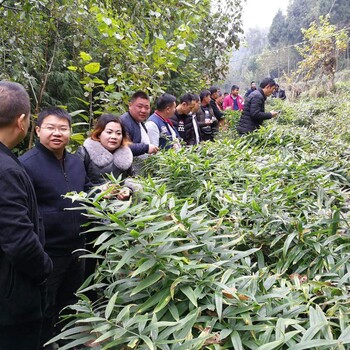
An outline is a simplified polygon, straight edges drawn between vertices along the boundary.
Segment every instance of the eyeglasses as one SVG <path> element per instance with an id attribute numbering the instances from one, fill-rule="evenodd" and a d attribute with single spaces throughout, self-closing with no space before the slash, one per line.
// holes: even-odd
<path id="1" fill-rule="evenodd" d="M 40 128 L 46 130 L 51 133 L 52 133 L 56 131 L 63 134 L 68 133 L 70 130 L 70 128 L 65 126 L 60 127 L 56 127 L 49 125 L 47 126 L 42 127 Z"/>

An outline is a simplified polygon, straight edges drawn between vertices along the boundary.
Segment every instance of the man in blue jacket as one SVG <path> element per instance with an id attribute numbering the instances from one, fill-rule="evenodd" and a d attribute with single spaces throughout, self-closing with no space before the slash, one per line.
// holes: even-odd
<path id="1" fill-rule="evenodd" d="M 74 191 L 79 192 L 88 190 L 90 186 L 83 162 L 79 157 L 64 150 L 70 139 L 71 116 L 64 110 L 56 107 L 51 107 L 40 112 L 38 116 L 36 130 L 39 140 L 35 147 L 19 158 L 21 162 L 27 171 L 33 183 L 38 201 L 39 210 L 44 222 L 46 242 L 45 249 L 49 254 L 53 262 L 53 273 L 47 280 L 48 296 L 48 306 L 45 314 L 42 343 L 44 343 L 54 336 L 54 326 L 58 319 L 60 310 L 66 306 L 76 302 L 75 292 L 82 285 L 84 273 L 84 262 L 79 257 L 79 253 L 74 250 L 84 248 L 84 237 L 81 233 L 81 226 L 84 222 L 84 218 L 80 210 L 65 210 L 80 205 L 62 197 L 68 192 Z"/>
<path id="2" fill-rule="evenodd" d="M 44 289 L 45 281 L 52 269 L 52 263 L 49 257 L 44 251 L 44 234 L 38 212 L 35 193 L 29 177 L 11 150 L 26 136 L 30 122 L 30 103 L 28 95 L 25 90 L 20 84 L 2 81 L 0 85 L 0 214 L 0 349 L 13 350 L 38 350 L 43 312 Z"/>
<path id="3" fill-rule="evenodd" d="M 146 126 L 149 133 L 150 141 L 161 149 L 171 149 L 169 148 L 179 149 L 181 146 L 179 142 L 179 135 L 177 131 L 173 126 L 173 122 L 169 119 L 174 115 L 176 108 L 176 98 L 172 94 L 164 93 L 157 99 L 156 104 L 156 109 L 155 111 L 146 122 Z"/>

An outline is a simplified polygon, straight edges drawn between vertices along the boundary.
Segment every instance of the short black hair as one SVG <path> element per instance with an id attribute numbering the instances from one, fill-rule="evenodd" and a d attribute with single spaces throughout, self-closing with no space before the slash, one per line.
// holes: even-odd
<path id="1" fill-rule="evenodd" d="M 276 84 L 275 80 L 271 78 L 267 77 L 262 80 L 260 84 L 260 88 L 262 88 L 262 89 L 269 85 L 271 86 L 275 86 Z"/>
<path id="2" fill-rule="evenodd" d="M 166 93 L 164 93 L 157 99 L 156 104 L 156 109 L 160 111 L 162 111 L 171 106 L 175 103 L 174 102 L 176 103 L 176 97 L 170 94 Z"/>
<path id="3" fill-rule="evenodd" d="M 213 86 L 209 88 L 210 93 L 213 94 L 217 92 L 218 92 L 219 88 L 217 86 Z"/>
<path id="4" fill-rule="evenodd" d="M 232 85 L 231 90 L 232 91 L 238 89 L 239 91 L 239 86 L 235 85 Z"/>
<path id="5" fill-rule="evenodd" d="M 209 90 L 205 90 L 201 91 L 201 92 L 199 96 L 200 96 L 200 99 L 201 101 L 206 97 L 212 94 L 211 93 Z"/>
<path id="6" fill-rule="evenodd" d="M 251 84 L 256 83 L 255 81 L 251 81 Z"/>
<path id="7" fill-rule="evenodd" d="M 71 126 L 72 121 L 71 117 L 67 111 L 61 108 L 57 107 L 49 107 L 44 109 L 39 113 L 36 124 L 40 127 L 42 124 L 45 118 L 51 115 L 58 117 L 56 118 L 68 120 L 69 126 Z"/>
<path id="8" fill-rule="evenodd" d="M 197 101 L 196 102 L 200 101 L 200 99 L 199 95 L 194 93 L 193 95 L 192 93 L 193 99 L 193 101 Z"/>
<path id="9" fill-rule="evenodd" d="M 148 95 L 143 91 L 139 90 L 140 91 L 136 91 L 131 97 L 130 102 L 134 102 L 135 100 L 139 98 L 144 99 L 149 101 L 150 99 Z"/>
<path id="10" fill-rule="evenodd" d="M 24 87 L 20 84 L 14 82 L 6 81 L 0 81 L 0 127 L 6 127 L 12 124 L 17 118 L 23 114 L 28 117 L 30 113 L 30 101 L 29 96 Z"/>
<path id="11" fill-rule="evenodd" d="M 193 94 L 189 93 L 184 94 L 183 96 L 181 96 L 180 100 L 180 104 L 182 103 L 186 103 L 188 104 L 192 102 L 194 98 L 193 99 Z"/>

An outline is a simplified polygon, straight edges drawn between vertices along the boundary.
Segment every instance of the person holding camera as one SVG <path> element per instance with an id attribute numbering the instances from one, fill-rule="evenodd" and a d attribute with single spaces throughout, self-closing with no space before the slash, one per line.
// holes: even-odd
<path id="1" fill-rule="evenodd" d="M 201 105 L 197 113 L 198 127 L 199 125 L 201 136 L 201 140 L 204 141 L 209 141 L 207 140 L 213 141 L 215 135 L 218 131 L 218 121 L 214 114 L 210 104 L 211 94 L 209 90 L 203 90 L 200 94 Z"/>

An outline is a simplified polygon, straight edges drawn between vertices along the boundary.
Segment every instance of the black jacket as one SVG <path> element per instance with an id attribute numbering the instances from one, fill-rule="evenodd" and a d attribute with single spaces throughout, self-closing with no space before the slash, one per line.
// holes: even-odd
<path id="1" fill-rule="evenodd" d="M 213 111 L 210 105 L 209 103 L 209 105 L 205 107 L 201 106 L 197 112 L 196 115 L 201 135 L 201 140 L 205 141 L 214 139 L 214 135 L 218 132 L 218 121 L 214 115 Z M 210 119 L 214 122 L 210 124 L 205 123 L 206 116 L 205 115 L 205 110 L 208 110 Z"/>
<path id="2" fill-rule="evenodd" d="M 123 126 L 126 130 L 127 133 L 129 137 L 132 142 L 133 143 L 129 146 L 134 156 L 137 156 L 148 153 L 149 149 L 149 145 L 141 142 L 141 132 L 140 127 L 143 127 L 147 133 L 147 131 L 146 126 L 142 123 L 137 123 L 130 114 L 131 113 L 127 112 L 120 116 L 120 118 Z"/>
<path id="3" fill-rule="evenodd" d="M 181 139 L 186 142 L 187 145 L 195 145 L 196 143 L 196 139 L 193 122 L 192 117 L 192 115 L 179 114 L 176 110 L 175 114 L 170 118 L 172 122 L 174 127 L 178 132 L 180 136 Z"/>
<path id="4" fill-rule="evenodd" d="M 116 179 L 121 175 L 122 179 L 126 179 L 128 177 L 133 175 L 132 165 L 133 159 L 132 153 L 129 147 L 119 147 L 113 154 L 104 148 L 99 141 L 95 141 L 90 138 L 84 141 L 84 145 L 79 147 L 76 153 L 84 162 L 85 168 L 88 176 L 93 185 L 100 185 L 105 183 L 109 180 L 106 174 L 112 174 Z"/>
<path id="5" fill-rule="evenodd" d="M 238 125 L 237 130 L 239 134 L 243 134 L 251 132 L 257 129 L 262 125 L 263 121 L 267 119 L 271 119 L 272 117 L 271 113 L 265 113 L 265 103 L 266 97 L 262 89 L 259 88 L 251 93 L 248 97 L 245 102 L 243 111 Z"/>
<path id="6" fill-rule="evenodd" d="M 71 199 L 62 198 L 66 193 L 74 191 L 79 192 L 89 190 L 91 183 L 87 177 L 83 161 L 77 156 L 65 151 L 63 161 L 59 161 L 52 152 L 39 143 L 37 143 L 35 148 L 31 149 L 19 158 L 31 178 L 36 194 L 40 213 L 43 218 L 45 230 L 45 250 L 51 255 L 55 256 L 70 255 L 73 251 L 84 247 L 84 236 L 80 234 L 82 230 L 81 225 L 86 222 L 80 210 L 67 210 L 67 208 L 71 208 L 79 206 L 78 202 L 73 203 Z"/>
<path id="7" fill-rule="evenodd" d="M 285 90 L 280 89 L 277 91 L 275 90 L 272 95 L 271 97 L 274 98 L 279 98 L 283 100 L 287 99 L 286 98 Z"/>
<path id="8" fill-rule="evenodd" d="M 42 317 L 42 299 L 40 286 L 50 273 L 52 269 L 52 262 L 44 250 L 44 232 L 37 208 L 36 196 L 29 177 L 17 159 L 9 149 L 0 142 L 0 209 L 1 213 L 0 220 L 0 325 L 12 325 L 37 320 Z"/>
<path id="9" fill-rule="evenodd" d="M 224 115 L 223 111 L 220 110 L 217 105 L 215 100 L 211 98 L 210 103 L 210 105 L 213 111 L 215 117 L 219 120 L 221 120 L 224 116 Z"/>

